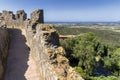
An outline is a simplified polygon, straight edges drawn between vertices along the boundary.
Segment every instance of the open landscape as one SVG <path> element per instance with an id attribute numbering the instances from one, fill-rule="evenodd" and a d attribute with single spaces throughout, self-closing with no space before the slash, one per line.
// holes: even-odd
<path id="1" fill-rule="evenodd" d="M 120 80 L 120 9 L 120 0 L 37 0 L 39 1 L 31 0 L 1 0 L 0 3 L 0 80 Z"/>
<path id="2" fill-rule="evenodd" d="M 117 24 L 111 25 L 99 25 L 90 23 L 92 24 L 90 25 L 70 25 L 71 24 L 65 25 L 57 25 L 56 23 L 56 27 L 55 27 L 59 34 L 59 35 L 63 35 L 60 38 L 61 47 L 62 46 L 65 48 L 66 52 L 66 56 L 69 60 L 72 67 L 73 66 L 76 70 L 76 71 L 80 73 L 84 79 L 89 80 L 119 80 L 120 76 L 119 75 L 119 63 L 120 57 L 119 53 L 120 47 L 120 37 L 119 39 L 120 31 L 120 25 L 115 25 Z M 62 37 L 65 36 L 66 36 L 66 38 Z M 71 37 L 68 36 L 72 35 L 71 36 Z M 77 51 L 77 55 L 76 53 Z M 73 35 L 75 36 L 72 36 Z M 89 73 L 90 72 L 92 73 Z"/>
<path id="3" fill-rule="evenodd" d="M 105 26 L 106 25 L 99 25 L 101 26 L 97 25 L 66 25 L 62 24 L 64 25 L 56 25 L 55 27 L 59 34 L 62 35 L 80 35 L 82 33 L 93 32 L 99 39 L 102 43 L 109 44 L 113 46 L 114 45 L 119 46 L 118 42 L 119 44 L 120 42 L 120 36 L 119 38 L 120 32 L 120 25 L 111 25 L 113 26 L 109 25 Z"/>

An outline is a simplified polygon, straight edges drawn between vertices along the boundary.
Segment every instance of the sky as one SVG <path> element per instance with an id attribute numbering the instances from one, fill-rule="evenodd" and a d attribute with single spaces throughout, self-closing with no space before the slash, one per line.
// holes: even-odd
<path id="1" fill-rule="evenodd" d="M 14 13 L 18 10 L 24 9 L 27 14 L 28 12 L 28 18 L 30 14 L 30 13 L 35 10 L 38 9 L 43 9 L 44 11 L 44 19 L 46 22 L 49 21 L 53 21 L 60 22 L 58 21 L 66 22 L 70 22 L 93 21 L 97 22 L 98 21 L 116 21 L 120 21 L 120 0 L 0 0 L 0 12 L 2 12 L 2 10 L 9 10 L 14 12 Z"/>

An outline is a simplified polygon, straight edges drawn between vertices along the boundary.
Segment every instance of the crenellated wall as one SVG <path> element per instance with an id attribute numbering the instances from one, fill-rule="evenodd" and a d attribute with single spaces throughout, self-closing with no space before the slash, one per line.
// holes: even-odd
<path id="1" fill-rule="evenodd" d="M 2 13 L 0 19 L 1 17 L 1 25 L 2 27 L 13 28 L 18 28 L 22 30 L 22 32 L 25 36 L 27 41 L 27 45 L 28 45 L 30 49 L 30 53 L 34 59 L 38 67 L 38 71 L 41 73 L 44 78 L 44 80 L 83 80 L 81 76 L 69 65 L 69 61 L 68 60 L 65 56 L 65 51 L 59 44 L 59 36 L 54 27 L 54 25 L 48 24 L 44 24 L 43 14 L 43 10 L 37 9 L 39 10 L 35 10 L 32 14 L 31 12 L 31 18 L 29 19 L 26 18 L 26 12 L 25 14 L 24 10 L 17 11 L 17 13 L 16 15 L 9 11 L 4 13 L 9 16 L 7 17 L 4 16 L 6 15 L 3 15 L 4 12 Z"/>
<path id="2" fill-rule="evenodd" d="M 8 53 L 8 49 L 9 39 L 9 35 L 6 29 L 5 28 L 1 28 L 0 26 L 0 80 L 2 80 L 3 75 L 6 64 L 6 61 Z"/>

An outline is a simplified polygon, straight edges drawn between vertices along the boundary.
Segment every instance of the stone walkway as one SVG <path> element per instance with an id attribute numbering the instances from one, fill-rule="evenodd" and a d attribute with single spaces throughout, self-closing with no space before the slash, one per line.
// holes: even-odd
<path id="1" fill-rule="evenodd" d="M 29 49 L 25 43 L 26 42 L 25 38 L 22 34 L 21 30 L 17 29 L 9 29 L 10 37 L 11 41 L 10 42 L 9 53 L 8 57 L 6 70 L 5 73 L 4 80 L 44 80 L 42 79 L 41 79 L 39 73 L 38 75 L 37 67 L 34 61 L 29 52 Z"/>

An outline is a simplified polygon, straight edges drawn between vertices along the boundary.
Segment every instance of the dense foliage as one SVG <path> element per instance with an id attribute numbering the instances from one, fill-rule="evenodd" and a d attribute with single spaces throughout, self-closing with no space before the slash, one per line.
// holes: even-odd
<path id="1" fill-rule="evenodd" d="M 105 57 L 104 61 L 105 67 L 106 67 L 110 70 L 115 73 L 119 76 L 120 74 L 120 48 L 116 49 L 115 51 L 112 51 L 114 52 L 110 54 L 106 57 Z"/>
<path id="2" fill-rule="evenodd" d="M 86 33 L 82 35 L 75 40 L 77 40 L 77 44 L 75 44 L 75 46 L 73 48 L 73 54 L 72 55 L 73 57 L 78 59 L 79 60 L 78 65 L 78 66 L 82 67 L 83 70 L 90 75 L 91 75 L 96 65 L 94 64 L 96 63 L 95 56 L 97 56 L 96 52 L 95 51 L 95 50 L 98 46 L 99 43 L 97 39 L 94 35 L 95 34 L 90 33 Z"/>
<path id="3" fill-rule="evenodd" d="M 104 77 L 106 76 L 101 76 L 99 77 L 94 77 L 90 79 L 95 80 L 117 80 L 119 79 L 114 76 L 110 76 Z"/>
<path id="4" fill-rule="evenodd" d="M 59 40 L 61 41 L 61 45 L 65 48 L 66 52 L 67 55 L 66 55 L 69 60 L 71 65 L 74 64 L 74 66 L 76 70 L 77 71 L 87 80 L 117 80 L 117 78 L 118 77 L 119 77 L 120 69 L 120 48 L 118 47 L 111 46 L 103 44 L 97 37 L 94 33 L 88 32 L 90 33 L 84 33 L 80 34 L 80 36 L 79 37 L 64 39 L 66 40 Z M 118 76 L 117 77 L 116 78 L 114 75 Z M 99 77 L 94 77 L 96 76 L 101 76 Z M 113 75 L 113 76 L 109 76 L 109 75 Z M 104 77 L 107 76 L 109 77 Z M 102 76 L 103 75 L 105 76 Z"/>

